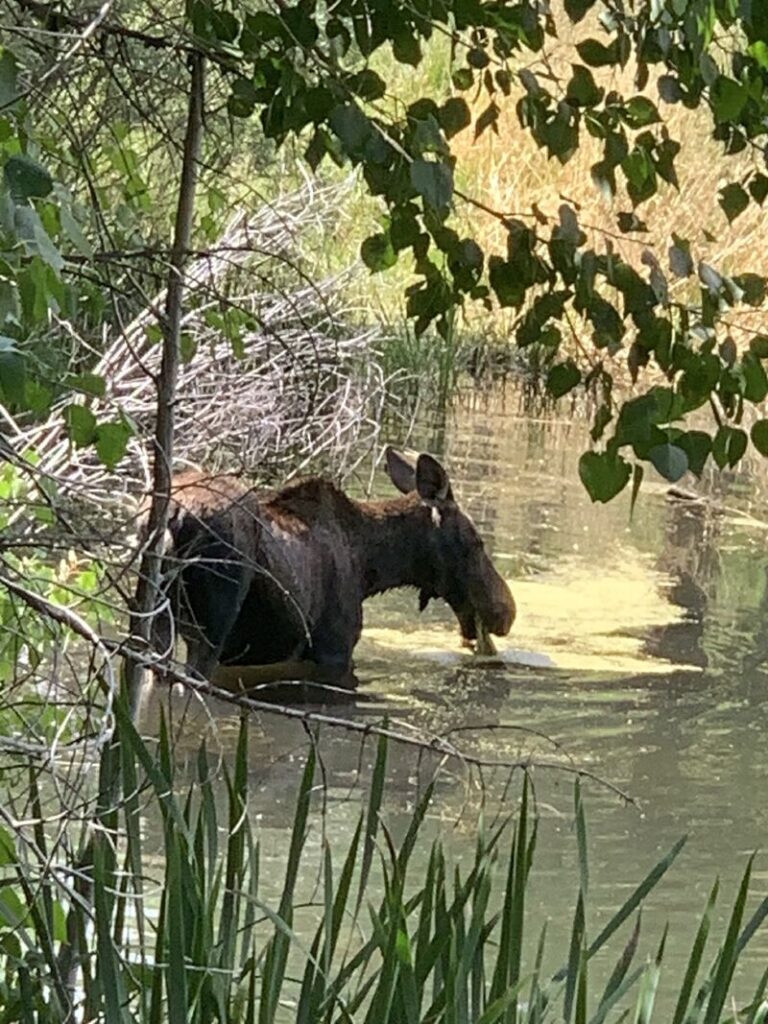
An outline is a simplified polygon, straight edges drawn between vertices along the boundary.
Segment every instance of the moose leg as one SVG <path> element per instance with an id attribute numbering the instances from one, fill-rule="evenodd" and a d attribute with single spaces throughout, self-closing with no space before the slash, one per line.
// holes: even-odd
<path id="1" fill-rule="evenodd" d="M 239 614 L 249 586 L 251 574 L 242 563 L 232 562 L 230 552 L 215 560 L 206 552 L 206 563 L 200 562 L 186 567 L 183 574 L 184 608 L 187 619 L 183 629 L 188 649 L 188 663 L 190 670 L 207 679 L 220 660 L 222 651 Z"/>
<path id="2" fill-rule="evenodd" d="M 164 563 L 161 578 L 161 593 L 152 617 L 149 641 L 150 650 L 156 661 L 154 671 L 158 678 L 166 679 L 165 669 L 169 658 L 173 657 L 176 635 L 175 624 L 178 620 L 178 607 L 179 589 L 178 580 L 169 574 L 168 566 Z"/>
<path id="3" fill-rule="evenodd" d="M 323 681 L 354 690 L 359 682 L 352 669 L 352 653 L 362 630 L 362 607 L 346 610 L 337 605 L 324 613 L 312 631 L 311 638 L 312 644 L 311 657 L 318 667 L 318 678 Z"/>

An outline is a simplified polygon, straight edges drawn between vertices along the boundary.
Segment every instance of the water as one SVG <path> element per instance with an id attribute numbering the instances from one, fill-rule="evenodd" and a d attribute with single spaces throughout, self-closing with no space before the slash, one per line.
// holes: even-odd
<path id="1" fill-rule="evenodd" d="M 519 615 L 511 635 L 498 643 L 501 665 L 485 665 L 460 649 L 455 623 L 447 607 L 434 604 L 419 618 L 415 593 L 395 592 L 369 602 L 356 664 L 366 701 L 333 710 L 359 720 L 388 718 L 393 729 L 450 736 L 465 749 L 489 759 L 538 761 L 582 768 L 631 795 L 631 804 L 594 779 L 586 784 L 591 876 L 589 929 L 593 937 L 662 854 L 683 834 L 690 836 L 685 850 L 649 900 L 643 921 L 644 950 L 652 950 L 666 922 L 671 925 L 661 1003 L 678 988 L 699 918 L 715 875 L 721 876 L 724 895 L 720 929 L 749 854 L 765 845 L 768 805 L 761 793 L 768 771 L 768 667 L 766 561 L 768 482 L 761 463 L 749 464 L 737 474 L 718 474 L 700 487 L 704 502 L 671 501 L 661 480 L 646 483 L 631 521 L 628 494 L 606 507 L 591 504 L 576 475 L 578 455 L 587 445 L 587 426 L 577 410 L 565 417 L 533 415 L 518 393 L 469 396 L 440 428 L 423 430 L 419 442 L 444 455 L 458 499 L 478 524 L 498 567 L 513 589 Z M 533 767 L 533 777 L 542 820 L 529 909 L 532 937 L 549 918 L 555 967 L 565 955 L 579 877 L 572 826 L 573 777 L 555 768 Z M 302 726 L 264 715 L 251 724 L 253 812 L 267 857 L 262 872 L 278 892 L 305 742 Z M 427 831 L 440 831 L 457 860 L 469 855 L 480 803 L 491 816 L 519 790 L 503 788 L 509 772 L 474 773 L 453 762 L 443 772 Z M 321 745 L 327 788 L 326 826 L 343 842 L 355 827 L 374 744 L 325 728 Z M 230 707 L 174 702 L 178 737 L 191 758 L 204 732 L 227 757 L 238 725 Z M 406 817 L 430 766 L 400 747 L 390 757 L 387 813 L 395 832 Z M 737 1001 L 747 1001 L 768 957 L 768 932 L 755 937 L 733 983 Z M 760 853 L 755 863 L 750 908 L 768 893 L 768 859 Z M 318 816 L 312 841 L 316 845 L 323 826 Z M 426 837 L 413 866 L 429 852 Z"/>

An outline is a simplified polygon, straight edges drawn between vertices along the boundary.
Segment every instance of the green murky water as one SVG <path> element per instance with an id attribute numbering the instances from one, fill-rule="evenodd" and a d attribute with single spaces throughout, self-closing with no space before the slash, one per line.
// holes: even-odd
<path id="1" fill-rule="evenodd" d="M 386 712 L 394 729 L 444 734 L 457 727 L 478 726 L 452 735 L 465 748 L 488 758 L 538 760 L 586 768 L 631 794 L 638 806 L 627 805 L 607 788 L 590 782 L 586 792 L 592 877 L 589 927 L 594 934 L 660 856 L 685 832 L 690 837 L 685 850 L 649 901 L 642 925 L 648 950 L 670 922 L 666 975 L 682 973 L 706 895 L 717 874 L 731 903 L 748 855 L 768 841 L 768 805 L 763 788 L 768 774 L 768 593 L 767 582 L 768 477 L 759 463 L 703 482 L 703 502 L 670 501 L 661 482 L 647 484 L 630 523 L 628 495 L 605 507 L 591 505 L 577 478 L 577 457 L 586 445 L 587 429 L 579 416 L 534 416 L 516 392 L 469 397 L 437 431 L 423 431 L 418 441 L 445 456 L 458 498 L 480 527 L 501 572 L 510 581 L 519 609 L 513 633 L 498 644 L 503 665 L 485 667 L 461 650 L 451 613 L 434 604 L 419 618 L 415 594 L 402 591 L 373 600 L 366 608 L 366 630 L 355 657 L 366 701 L 333 712 L 378 721 Z M 544 917 L 551 919 L 552 962 L 562 963 L 579 880 L 572 820 L 572 776 L 536 767 L 533 774 L 542 821 L 529 908 L 532 938 Z M 263 715 L 251 725 L 252 813 L 259 825 L 265 857 L 262 873 L 278 890 L 306 737 L 300 725 Z M 493 815 L 507 798 L 507 772 L 470 773 L 455 762 L 442 771 L 428 830 L 440 830 L 456 858 L 469 855 L 480 808 Z M 309 850 L 317 849 L 324 825 L 342 844 L 356 822 L 375 745 L 325 728 L 321 746 L 327 784 L 326 816 L 317 818 Z M 171 699 L 179 743 L 192 760 L 202 735 L 226 757 L 231 751 L 238 718 L 227 706 Z M 404 748 L 392 749 L 387 811 L 395 831 L 416 796 L 429 767 Z M 736 999 L 746 1001 L 768 958 L 768 932 L 754 940 L 735 980 Z M 752 884 L 752 904 L 768 893 L 768 857 L 758 854 Z M 151 729 L 156 707 L 152 698 L 145 707 L 145 725 Z M 674 990 L 662 980 L 661 999 Z"/>

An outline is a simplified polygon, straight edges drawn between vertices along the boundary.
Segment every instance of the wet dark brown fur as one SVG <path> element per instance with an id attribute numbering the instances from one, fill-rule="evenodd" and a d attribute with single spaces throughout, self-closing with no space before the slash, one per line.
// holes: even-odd
<path id="1" fill-rule="evenodd" d="M 398 586 L 418 587 L 421 608 L 433 597 L 442 597 L 453 607 L 465 640 L 475 639 L 478 618 L 491 633 L 507 634 L 516 610 L 510 590 L 494 568 L 471 521 L 455 504 L 447 476 L 437 461 L 423 454 L 414 465 L 393 449 L 387 449 L 387 468 L 402 496 L 381 501 L 355 501 L 329 481 L 313 478 L 270 494 L 257 492 L 235 477 L 187 472 L 174 477 L 169 523 L 170 545 L 165 558 L 168 592 L 177 628 L 187 641 L 190 668 L 207 677 L 217 664 L 262 665 L 289 659 L 309 659 L 318 665 L 324 678 L 343 681 L 351 678 L 351 658 L 362 629 L 362 603 L 367 597 Z M 167 645 L 171 633 L 168 619 L 156 642 Z"/>

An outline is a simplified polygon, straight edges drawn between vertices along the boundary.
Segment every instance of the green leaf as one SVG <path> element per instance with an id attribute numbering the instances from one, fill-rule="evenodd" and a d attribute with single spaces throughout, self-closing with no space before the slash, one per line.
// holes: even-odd
<path id="1" fill-rule="evenodd" d="M 748 193 L 742 186 L 737 183 L 732 183 L 721 188 L 718 194 L 719 198 L 718 201 L 730 224 L 742 213 L 746 210 L 750 202 Z"/>
<path id="2" fill-rule="evenodd" d="M 416 67 L 420 62 L 422 58 L 421 46 L 414 29 L 409 26 L 403 26 L 395 32 L 392 41 L 392 49 L 393 55 L 398 62 Z"/>
<path id="3" fill-rule="evenodd" d="M 630 505 L 630 518 L 632 518 L 634 510 L 644 476 L 644 469 L 641 464 L 637 463 L 633 466 L 632 479 L 632 485 Z"/>
<path id="4" fill-rule="evenodd" d="M 657 190 L 656 173 L 651 157 L 646 149 L 636 146 L 620 164 L 627 178 L 629 196 L 636 205 L 653 196 Z"/>
<path id="5" fill-rule="evenodd" d="M 474 137 L 476 141 L 488 128 L 492 128 L 494 132 L 498 133 L 497 124 L 500 112 L 500 108 L 493 100 L 482 112 L 477 119 L 475 123 L 475 128 Z"/>
<path id="6" fill-rule="evenodd" d="M 241 48 L 247 53 L 258 53 L 262 48 L 264 43 L 279 39 L 287 42 L 289 37 L 285 26 L 279 17 L 265 11 L 259 11 L 245 14 L 243 29 L 239 40 Z"/>
<path id="7" fill-rule="evenodd" d="M 610 405 L 606 403 L 601 405 L 595 413 L 593 425 L 590 431 L 590 435 L 595 443 L 602 437 L 606 428 L 612 419 L 613 415 Z"/>
<path id="8" fill-rule="evenodd" d="M 480 70 L 487 68 L 490 63 L 490 58 L 487 52 L 483 48 L 478 46 L 469 50 L 467 54 L 467 61 L 470 66 L 475 69 Z"/>
<path id="9" fill-rule="evenodd" d="M 598 0 L 564 0 L 564 8 L 568 16 L 572 22 L 576 23 L 582 20 L 588 12 L 595 4 Z"/>
<path id="10" fill-rule="evenodd" d="M 741 458 L 746 450 L 747 444 L 747 434 L 742 430 L 728 425 L 724 425 L 719 428 L 714 440 L 712 448 L 712 455 L 719 468 L 723 469 L 727 466 L 733 468 Z"/>
<path id="11" fill-rule="evenodd" d="M 621 211 L 617 216 L 617 223 L 619 228 L 622 233 L 639 232 L 647 232 L 648 228 L 647 224 L 639 218 L 634 211 Z"/>
<path id="12" fill-rule="evenodd" d="M 651 100 L 643 96 L 635 96 L 626 103 L 620 112 L 623 121 L 630 127 L 634 129 L 639 129 L 659 121 L 660 117 L 657 109 Z"/>
<path id="13" fill-rule="evenodd" d="M 764 335 L 759 335 L 751 338 L 749 345 L 750 350 L 758 359 L 768 359 L 768 336 Z"/>
<path id="14" fill-rule="evenodd" d="M 361 258 L 371 272 L 380 272 L 393 266 L 397 261 L 397 254 L 393 247 L 389 234 L 377 233 L 366 238 L 361 245 Z"/>
<path id="15" fill-rule="evenodd" d="M 53 180 L 47 170 L 36 161 L 24 154 L 12 155 L 6 162 L 3 171 L 6 184 L 13 198 L 17 201 L 24 201 L 30 198 L 44 198 L 53 190 Z"/>
<path id="16" fill-rule="evenodd" d="M 99 423 L 95 432 L 95 447 L 100 460 L 110 470 L 114 469 L 125 453 L 128 442 L 133 432 L 124 421 Z"/>
<path id="17" fill-rule="evenodd" d="M 250 79 L 241 77 L 234 80 L 231 85 L 231 94 L 227 101 L 227 108 L 230 115 L 234 117 L 246 118 L 252 115 L 257 104 L 259 95 L 255 85 Z"/>
<path id="18" fill-rule="evenodd" d="M 592 67 L 600 67 L 613 65 L 619 62 L 618 48 L 615 42 L 608 46 L 593 38 L 589 38 L 577 44 L 576 48 L 583 62 Z"/>
<path id="19" fill-rule="evenodd" d="M 437 154 L 442 157 L 448 155 L 449 151 L 437 119 L 430 113 L 424 118 L 416 119 L 411 138 L 411 148 L 414 155 L 423 156 L 428 153 Z"/>
<path id="20" fill-rule="evenodd" d="M 686 240 L 675 237 L 675 242 L 669 249 L 668 253 L 670 268 L 677 278 L 682 278 L 690 276 L 694 271 L 694 264 L 690 252 L 690 243 Z"/>
<path id="21" fill-rule="evenodd" d="M 13 339 L 0 335 L 0 390 L 6 403 L 12 405 L 24 405 L 26 392 L 26 361 L 23 354 L 16 348 L 16 343 Z"/>
<path id="22" fill-rule="evenodd" d="M 194 358 L 197 350 L 197 340 L 194 334 L 188 331 L 182 331 L 179 342 L 179 347 L 181 362 L 186 365 Z M 233 337 L 233 350 L 237 350 L 235 339 Z"/>
<path id="23" fill-rule="evenodd" d="M 76 390 L 97 397 L 104 397 L 106 384 L 104 377 L 88 372 L 80 374 L 67 376 L 64 383 L 71 389 Z"/>
<path id="24" fill-rule="evenodd" d="M 663 477 L 673 483 L 679 480 L 689 468 L 686 452 L 675 444 L 662 444 L 651 448 L 648 454 L 648 459 Z"/>
<path id="25" fill-rule="evenodd" d="M 762 205 L 768 195 L 768 176 L 757 172 L 750 182 L 748 188 L 753 199 L 758 205 Z"/>
<path id="26" fill-rule="evenodd" d="M 61 224 L 63 230 L 80 254 L 85 256 L 90 259 L 94 254 L 94 250 L 92 245 L 85 235 L 80 225 L 73 215 L 67 202 L 63 202 L 59 208 L 59 212 Z"/>
<path id="27" fill-rule="evenodd" d="M 447 138 L 450 138 L 471 124 L 471 115 L 468 104 L 462 97 L 451 97 L 440 107 L 438 115 L 439 123 Z"/>
<path id="28" fill-rule="evenodd" d="M 63 416 L 69 438 L 78 447 L 84 447 L 92 443 L 95 437 L 96 427 L 96 420 L 94 414 L 85 406 L 78 404 L 71 404 L 63 410 Z"/>
<path id="29" fill-rule="evenodd" d="M 722 123 L 733 121 L 737 121 L 749 97 L 747 87 L 726 76 L 718 76 L 710 91 L 713 113 L 717 122 Z"/>
<path id="30" fill-rule="evenodd" d="M 768 69 L 768 42 L 762 39 L 758 39 L 748 47 L 748 53 L 752 56 L 763 69 Z"/>
<path id="31" fill-rule="evenodd" d="M 764 456 L 768 457 L 768 419 L 762 419 L 755 422 L 751 428 L 750 435 L 752 443 L 757 450 Z"/>
<path id="32" fill-rule="evenodd" d="M 581 380 L 581 373 L 573 360 L 569 359 L 552 367 L 547 376 L 546 387 L 548 392 L 556 399 L 566 394 L 579 384 Z"/>
<path id="33" fill-rule="evenodd" d="M 742 294 L 742 301 L 754 307 L 759 307 L 764 303 L 768 283 L 763 275 L 747 272 L 739 275 L 734 275 L 732 279 L 735 284 Z"/>
<path id="34" fill-rule="evenodd" d="M 5 886 L 0 891 L 0 923 L 11 930 L 18 930 L 28 917 L 28 910 L 15 890 Z"/>
<path id="35" fill-rule="evenodd" d="M 742 358 L 742 368 L 744 376 L 744 397 L 749 401 L 755 404 L 761 403 L 768 395 L 768 377 L 759 359 L 751 352 L 746 352 Z"/>
<path id="36" fill-rule="evenodd" d="M 514 265 L 495 255 L 490 257 L 488 263 L 490 284 L 499 302 L 502 307 L 519 307 L 523 303 L 526 293 L 526 286 L 521 280 L 518 272 Z"/>
<path id="37" fill-rule="evenodd" d="M 592 501 L 605 503 L 609 501 L 622 491 L 628 482 L 631 474 L 631 465 L 619 456 L 608 452 L 599 453 L 595 452 L 585 452 L 579 460 L 579 476 Z"/>
<path id="38" fill-rule="evenodd" d="M 362 99 L 368 102 L 382 98 L 386 91 L 386 86 L 384 80 L 370 68 L 366 68 L 348 79 L 347 84 L 352 91 Z M 322 90 L 330 94 L 330 90 Z"/>
<path id="39" fill-rule="evenodd" d="M 650 441 L 654 435 L 653 429 L 663 424 L 667 424 L 679 418 L 682 412 L 682 403 L 671 389 L 657 386 L 645 394 L 625 402 L 621 409 L 616 430 L 616 439 L 619 444 L 644 444 Z"/>
<path id="40" fill-rule="evenodd" d="M 54 270 L 58 273 L 63 267 L 64 263 L 63 258 L 46 231 L 37 211 L 30 206 L 20 206 L 15 207 L 14 216 L 14 224 L 17 235 L 22 241 L 26 250 L 31 254 L 37 255 Z"/>
<path id="41" fill-rule="evenodd" d="M 699 277 L 702 283 L 713 297 L 718 297 L 723 289 L 724 282 L 723 278 L 714 268 L 702 261 L 698 263 L 698 271 Z"/>
<path id="42" fill-rule="evenodd" d="M 657 85 L 658 91 L 660 96 L 666 103 L 673 104 L 681 102 L 685 94 L 682 89 L 679 81 L 674 75 L 667 74 L 659 77 Z"/>
<path id="43" fill-rule="evenodd" d="M 0 866 L 5 866 L 17 863 L 17 858 L 14 835 L 7 829 L 3 827 L 0 830 Z"/>
<path id="44" fill-rule="evenodd" d="M 0 55 L 0 115 L 6 113 L 15 103 L 19 96 L 19 92 L 17 80 L 17 62 L 14 54 L 9 49 L 4 49 Z"/>
<path id="45" fill-rule="evenodd" d="M 438 210 L 445 210 L 450 204 L 453 193 L 453 171 L 446 163 L 416 159 L 410 166 L 410 177 L 412 185 L 427 203 Z"/>
<path id="46" fill-rule="evenodd" d="M 604 94 L 604 90 L 598 87 L 590 70 L 582 65 L 572 65 L 573 73 L 566 90 L 566 99 L 573 104 L 580 106 L 594 106 L 599 103 Z"/>
<path id="47" fill-rule="evenodd" d="M 331 112 L 329 119 L 330 126 L 339 139 L 345 151 L 349 156 L 359 158 L 374 129 L 370 120 L 357 105 L 349 103 L 335 107 Z"/>
<path id="48" fill-rule="evenodd" d="M 693 430 L 679 435 L 675 440 L 675 444 L 685 452 L 688 462 L 688 469 L 696 476 L 700 478 L 702 474 L 706 461 L 712 449 L 712 439 L 706 432 Z"/>
<path id="49" fill-rule="evenodd" d="M 457 90 L 464 91 L 470 89 L 474 83 L 474 75 L 471 68 L 458 68 L 451 76 L 452 83 Z"/>
<path id="50" fill-rule="evenodd" d="M 233 43 L 239 34 L 240 26 L 236 17 L 228 11 L 216 10 L 212 5 L 208 12 L 210 30 L 212 34 L 217 42 L 226 44 Z"/>

